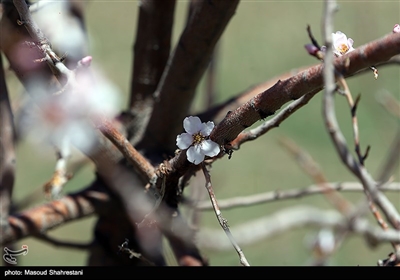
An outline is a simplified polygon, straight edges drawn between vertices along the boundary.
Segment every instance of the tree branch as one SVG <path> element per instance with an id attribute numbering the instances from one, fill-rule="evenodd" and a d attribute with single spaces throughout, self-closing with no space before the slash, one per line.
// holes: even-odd
<path id="1" fill-rule="evenodd" d="M 28 236 L 41 234 L 47 231 L 71 221 L 91 215 L 98 209 L 104 211 L 111 200 L 108 195 L 104 190 L 99 189 L 96 183 L 81 191 L 66 196 L 58 200 L 24 211 L 20 213 L 11 215 L 8 219 L 11 228 L 5 232 L 1 228 L 0 237 L 0 244 L 4 245 L 18 240 Z"/>
<path id="2" fill-rule="evenodd" d="M 144 147 L 153 152 L 161 151 L 170 153 L 174 151 L 176 135 L 181 131 L 181 125 L 183 120 L 187 115 L 197 86 L 201 77 L 206 69 L 216 44 L 234 13 L 239 2 L 238 0 L 230 1 L 194 1 L 191 5 L 192 11 L 185 28 L 163 74 L 155 95 L 156 100 L 144 137 L 140 143 L 140 147 Z"/>
<path id="3" fill-rule="evenodd" d="M 308 93 L 317 91 L 323 89 L 323 65 L 317 65 L 299 73 L 286 80 L 279 81 L 272 87 L 256 96 L 232 112 L 228 113 L 226 117 L 220 122 L 210 135 L 211 139 L 219 144 L 224 145 L 229 143 L 237 137 L 239 133 L 257 121 L 265 118 L 273 114 L 283 105 L 287 102 L 297 99 Z M 345 77 L 349 77 L 370 66 L 387 60 L 400 53 L 399 47 L 400 43 L 400 34 L 391 34 L 362 46 L 351 52 L 341 57 L 337 58 L 334 62 L 336 70 Z M 350 66 L 346 61 L 350 60 Z"/>
<path id="4" fill-rule="evenodd" d="M 400 229 L 400 216 L 397 210 L 384 194 L 382 194 L 376 186 L 376 183 L 364 167 L 356 161 L 349 151 L 347 147 L 346 141 L 338 125 L 334 108 L 334 94 L 336 90 L 335 77 L 335 70 L 340 74 L 347 72 L 338 62 L 349 58 L 351 62 L 348 68 L 355 68 L 354 64 L 368 62 L 368 53 L 374 53 L 375 49 L 382 49 L 386 43 L 395 47 L 392 51 L 399 51 L 400 40 L 400 36 L 393 36 L 389 35 L 380 40 L 368 44 L 350 52 L 348 56 L 344 55 L 338 59 L 334 60 L 332 48 L 332 36 L 333 30 L 331 22 L 332 12 L 326 12 L 324 19 L 324 34 L 326 49 L 323 72 L 325 91 L 323 98 L 323 114 L 327 129 L 338 153 L 342 161 L 353 174 L 359 178 L 365 189 L 371 196 L 373 202 L 377 204 L 394 228 Z M 326 0 L 326 10 L 334 9 L 335 3 Z M 370 65 L 374 65 L 376 61 L 372 61 Z M 379 41 L 383 44 L 378 44 Z"/>
<path id="5" fill-rule="evenodd" d="M 170 54 L 170 48 L 175 6 L 176 0 L 159 1 L 155 0 L 140 0 L 138 22 L 135 42 L 133 50 L 133 59 L 132 63 L 133 67 L 132 71 L 129 107 L 129 113 L 133 118 L 128 120 L 127 124 L 129 133 L 128 138 L 132 144 L 139 140 L 148 121 L 153 107 L 154 97 L 153 95 L 158 85 Z"/>

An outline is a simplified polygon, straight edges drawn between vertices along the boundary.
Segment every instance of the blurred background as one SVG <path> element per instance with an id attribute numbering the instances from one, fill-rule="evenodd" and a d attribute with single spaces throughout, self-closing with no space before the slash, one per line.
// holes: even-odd
<path id="1" fill-rule="evenodd" d="M 323 45 L 321 29 L 323 1 L 241 1 L 236 12 L 220 41 L 216 58 L 216 103 L 221 102 L 256 84 L 301 67 L 318 63 L 316 59 L 307 54 L 303 46 L 310 42 L 305 28 L 310 25 L 316 39 Z M 311 155 L 320 166 L 330 182 L 353 182 L 357 179 L 342 165 L 325 128 L 322 116 L 322 91 L 310 102 L 275 129 L 255 141 L 249 142 L 233 153 L 232 160 L 225 157 L 213 164 L 211 173 L 217 199 L 222 199 L 276 190 L 300 189 L 313 184 L 313 180 L 303 172 L 291 155 L 279 143 L 280 136 L 290 138 Z M 138 1 L 86 1 L 85 6 L 85 15 L 89 40 L 89 53 L 93 58 L 93 62 L 119 89 L 122 95 L 121 110 L 126 108 L 130 81 L 132 53 L 138 15 Z M 376 81 L 371 70 L 347 80 L 353 96 L 362 94 L 357 113 L 362 151 L 369 145 L 372 147 L 365 165 L 373 177 L 378 175 L 389 153 L 389 148 L 399 127 L 399 121 L 377 102 L 377 96 L 383 91 L 387 91 L 400 101 L 400 73 L 397 65 L 378 68 L 379 77 Z M 393 25 L 400 22 L 400 3 L 396 1 L 338 1 L 339 8 L 334 17 L 334 29 L 341 31 L 354 40 L 354 48 L 392 33 Z M 268 266 L 307 265 L 312 262 L 312 255 L 306 241 L 318 232 L 317 228 L 308 227 L 289 231 L 274 237 L 241 246 L 251 265 Z M 45 183 L 53 173 L 55 161 L 54 151 L 49 147 L 39 147 L 26 140 L 20 142 L 17 151 L 17 173 L 14 194 L 16 201 L 22 200 Z M 29 245 L 29 254 L 19 259 L 19 264 L 44 266 L 61 265 L 85 265 L 87 256 L 86 251 L 66 248 L 59 248 L 31 238 L 26 238 L 16 244 L 17 249 L 24 244 Z M 312 205 L 326 210 L 333 207 L 321 194 L 298 199 L 275 202 L 223 211 L 235 238 L 235 226 L 254 219 L 265 217 L 285 208 L 300 205 Z M 329 265 L 375 265 L 378 259 L 385 259 L 392 249 L 389 243 L 371 249 L 362 237 L 350 235 L 329 261 Z M 66 241 L 87 242 L 91 240 L 95 218 L 86 218 L 65 225 L 49 232 L 50 236 Z M 232 266 L 240 265 L 237 255 L 233 248 L 222 251 L 204 247 L 200 248 L 211 265 Z M 339 122 L 351 150 L 353 141 L 350 111 L 345 98 L 336 96 L 336 111 Z M 65 187 L 65 192 L 73 192 L 89 184 L 93 178 L 93 165 L 87 161 Z M 177 1 L 173 36 L 174 42 L 178 39 L 186 21 L 188 1 Z M 6 77 L 14 106 L 20 100 L 24 90 L 9 70 Z M 200 228 L 220 229 L 214 213 L 208 210 L 200 216 Z M 194 115 L 204 110 L 206 89 L 202 80 L 192 109 Z M 400 212 L 400 193 L 387 193 L 390 200 Z M 361 193 L 342 193 L 346 198 L 356 203 L 365 195 Z M 192 187 L 204 189 L 204 180 L 198 176 L 186 191 L 190 192 Z M 76 150 L 71 160 L 75 163 L 85 158 Z M 399 182 L 400 172 L 395 172 L 394 180 Z M 46 202 L 41 198 L 37 204 Z"/>

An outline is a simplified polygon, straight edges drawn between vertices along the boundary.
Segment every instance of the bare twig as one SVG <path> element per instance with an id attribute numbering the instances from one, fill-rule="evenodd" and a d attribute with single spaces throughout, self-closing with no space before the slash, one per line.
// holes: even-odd
<path id="1" fill-rule="evenodd" d="M 351 112 L 352 121 L 353 133 L 355 147 L 355 151 L 357 155 L 360 164 L 363 165 L 366 158 L 368 156 L 369 146 L 368 147 L 365 154 L 361 153 L 359 134 L 358 120 L 356 114 L 357 106 L 359 102 L 360 98 L 360 95 L 357 96 L 356 101 L 353 101 L 352 95 L 350 90 L 345 80 L 342 75 L 339 74 L 337 77 L 338 84 L 343 88 L 343 94 L 346 98 L 350 108 Z"/>
<path id="2" fill-rule="evenodd" d="M 250 266 L 242 250 L 237 243 L 233 237 L 229 229 L 229 227 L 226 219 L 224 218 L 223 217 L 219 207 L 212 187 L 210 175 L 204 163 L 202 163 L 202 168 L 204 175 L 206 179 L 206 187 L 208 191 L 212 205 L 213 205 L 214 211 L 221 226 L 225 233 L 228 237 L 231 243 L 237 252 L 239 256 L 241 264 L 244 266 Z"/>
<path id="3" fill-rule="evenodd" d="M 155 264 L 147 259 L 141 254 L 136 252 L 129 248 L 128 249 L 129 242 L 130 241 L 126 239 L 119 247 L 119 252 L 123 252 L 129 255 L 129 258 L 135 258 L 139 259 L 148 265 L 152 266 L 156 265 Z"/>
<path id="4" fill-rule="evenodd" d="M 333 191 L 350 192 L 361 192 L 364 190 L 362 185 L 357 182 L 348 182 L 338 183 L 330 182 L 323 188 L 317 185 L 312 185 L 308 187 L 300 189 L 296 189 L 281 191 L 275 191 L 260 193 L 254 195 L 235 197 L 219 200 L 219 205 L 220 209 L 229 209 L 239 207 L 245 207 L 265 203 L 276 202 L 281 200 L 302 198 L 311 195 L 321 194 L 327 188 Z M 400 182 L 394 182 L 389 184 L 383 185 L 380 189 L 381 191 L 396 192 L 400 192 Z M 212 210 L 213 208 L 209 201 L 209 200 L 197 202 L 194 207 L 199 210 Z"/>
<path id="5" fill-rule="evenodd" d="M 302 107 L 308 103 L 308 101 L 320 90 L 311 92 L 303 96 L 296 100 L 291 103 L 270 120 L 264 122 L 264 123 L 257 127 L 248 131 L 242 132 L 231 142 L 229 146 L 233 149 L 239 149 L 240 145 L 248 141 L 254 140 L 268 132 L 270 130 L 277 127 L 285 120 L 295 112 Z"/>

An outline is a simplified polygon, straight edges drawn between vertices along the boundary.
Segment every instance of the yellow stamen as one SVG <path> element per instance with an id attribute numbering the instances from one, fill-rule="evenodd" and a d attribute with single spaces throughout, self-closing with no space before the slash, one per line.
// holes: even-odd
<path id="1" fill-rule="evenodd" d="M 342 54 L 345 54 L 349 49 L 349 48 L 346 44 L 342 44 L 337 47 L 338 51 Z"/>
<path id="2" fill-rule="evenodd" d="M 192 135 L 193 140 L 193 144 L 199 144 L 206 138 L 199 132 Z"/>

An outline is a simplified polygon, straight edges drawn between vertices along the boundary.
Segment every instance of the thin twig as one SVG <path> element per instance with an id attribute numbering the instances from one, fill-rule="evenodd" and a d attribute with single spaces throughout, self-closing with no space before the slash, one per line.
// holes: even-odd
<path id="1" fill-rule="evenodd" d="M 226 219 L 224 218 L 223 217 L 219 207 L 212 187 L 210 174 L 209 173 L 203 162 L 202 164 L 202 168 L 204 175 L 206 179 L 206 188 L 209 194 L 212 205 L 213 205 L 214 211 L 221 226 L 225 233 L 228 237 L 231 243 L 237 252 L 239 256 L 240 260 L 240 263 L 244 266 L 250 266 L 242 250 L 236 242 L 233 237 L 229 229 L 229 227 Z"/>
<path id="2" fill-rule="evenodd" d="M 352 121 L 353 133 L 355 147 L 355 151 L 357 155 L 360 164 L 363 165 L 366 158 L 368 154 L 369 149 L 368 145 L 365 155 L 361 154 L 359 131 L 358 120 L 356 114 L 357 106 L 359 102 L 360 98 L 359 94 L 354 102 L 350 90 L 345 80 L 342 75 L 337 73 L 337 81 L 339 85 L 343 88 L 343 94 L 346 98 L 350 108 L 351 112 Z"/>
<path id="3" fill-rule="evenodd" d="M 229 144 L 230 148 L 235 150 L 240 148 L 240 145 L 248 141 L 254 140 L 261 136 L 265 134 L 270 130 L 277 127 L 285 120 L 295 112 L 302 107 L 308 104 L 309 100 L 317 94 L 319 90 L 307 94 L 296 100 L 291 103 L 283 109 L 275 116 L 271 119 L 256 127 L 248 131 L 242 132 Z"/>
<path id="4" fill-rule="evenodd" d="M 264 203 L 276 202 L 288 199 L 297 199 L 312 195 L 316 195 L 326 191 L 325 189 L 327 188 L 333 191 L 350 192 L 361 192 L 364 190 L 362 185 L 357 182 L 330 182 L 323 188 L 317 185 L 312 185 L 308 187 L 300 189 L 296 189 L 281 191 L 278 190 L 269 192 L 259 193 L 254 195 L 233 197 L 227 199 L 219 200 L 219 209 L 229 209 L 239 207 L 246 207 Z M 380 189 L 381 191 L 396 192 L 400 192 L 400 182 L 394 182 L 389 184 L 383 185 Z M 194 206 L 195 208 L 202 211 L 212 210 L 213 208 L 209 200 L 197 202 Z"/>

